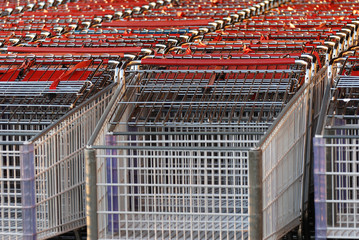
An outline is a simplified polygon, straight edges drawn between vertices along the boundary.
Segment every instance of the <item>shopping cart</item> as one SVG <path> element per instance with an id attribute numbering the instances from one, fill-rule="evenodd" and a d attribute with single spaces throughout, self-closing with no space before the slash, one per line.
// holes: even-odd
<path id="1" fill-rule="evenodd" d="M 330 55 L 332 49 L 319 43 L 303 44 L 291 42 L 284 44 L 273 42 L 267 44 L 260 42 L 244 42 L 246 41 L 228 43 L 219 41 L 218 44 L 211 45 L 200 41 L 196 43 L 184 44 L 179 47 L 170 48 L 167 53 L 174 55 L 187 55 L 187 57 L 202 55 L 206 55 L 211 56 L 212 54 L 218 57 L 231 58 L 236 56 L 249 57 L 253 56 L 265 58 L 270 58 L 275 55 L 278 58 L 285 58 L 296 55 L 304 57 L 305 54 L 312 57 L 315 64 L 311 65 L 313 74 L 316 72 L 315 69 L 324 65 L 326 61 L 329 61 Z"/>
<path id="2" fill-rule="evenodd" d="M 50 50 L 56 48 L 63 48 L 67 49 L 71 48 L 70 52 L 77 50 L 84 52 L 89 52 L 93 51 L 92 48 L 99 48 L 97 52 L 109 52 L 136 53 L 140 51 L 146 52 L 147 54 L 153 52 L 165 52 L 167 48 L 177 44 L 178 42 L 177 38 L 167 36 L 168 35 L 158 36 L 152 36 L 150 35 L 139 39 L 136 35 L 129 37 L 121 38 L 113 34 L 102 35 L 96 34 L 88 34 L 86 35 L 69 35 L 63 38 L 50 39 L 42 41 L 29 42 L 19 45 L 23 48 L 32 47 L 50 48 Z M 178 39 L 182 39 L 179 36 Z M 44 50 L 40 50 L 42 53 Z"/>
<path id="3" fill-rule="evenodd" d="M 107 21 L 123 19 L 137 13 L 143 13 L 147 10 L 159 8 L 171 3 L 171 1 L 160 1 L 156 3 L 151 3 L 140 1 L 125 1 L 121 3 L 109 3 L 106 1 L 96 1 L 96 9 L 91 2 L 83 3 L 75 3 L 59 1 L 51 1 L 47 2 L 41 2 L 25 6 L 21 6 L 14 8 L 7 8 L 4 14 L 6 21 L 3 27 L 17 34 L 25 33 L 32 34 L 32 40 L 43 40 L 43 37 L 38 38 L 37 35 L 46 35 L 46 37 L 54 38 L 60 35 L 72 33 L 74 30 L 80 31 L 96 25 L 103 21 Z M 15 43 L 23 43 L 25 39 L 19 38 Z"/>
<path id="4" fill-rule="evenodd" d="M 254 147 L 295 94 L 310 78 L 308 67 L 311 63 L 293 58 L 281 59 L 184 59 L 145 58 L 140 61 L 130 63 L 127 68 L 125 89 L 116 100 L 116 105 L 112 106 L 90 142 L 87 157 L 91 160 L 96 153 L 97 191 L 97 203 L 98 225 L 92 227 L 99 239 L 160 238 L 194 238 L 219 239 L 248 238 L 248 217 L 248 160 L 250 148 Z"/>
<path id="5" fill-rule="evenodd" d="M 358 106 L 357 102 L 358 98 L 357 73 L 358 60 L 355 48 L 353 50 L 343 54 L 343 57 L 332 60 L 332 75 L 330 88 L 327 89 L 329 93 L 326 99 L 327 103 L 323 106 L 321 114 L 322 119 L 317 128 L 317 134 L 313 141 L 315 152 L 314 178 L 315 196 L 316 226 L 315 231 L 317 239 L 336 239 L 340 238 L 351 239 L 357 239 L 359 235 L 357 224 L 357 214 L 358 210 L 357 203 L 357 176 L 358 146 L 357 130 L 358 122 Z"/>
<path id="6" fill-rule="evenodd" d="M 87 117 L 96 123 L 96 117 L 100 116 L 111 96 L 112 90 L 115 84 L 114 79 L 120 62 L 87 56 L 39 54 L 30 55 L 1 55 L 1 78 L 0 83 L 1 115 L 1 148 L 0 155 L 2 159 L 0 169 L 1 179 L 1 197 L 2 201 L 0 231 L 1 239 L 19 239 L 34 238 L 34 232 L 28 231 L 34 228 L 41 229 L 46 225 L 48 231 L 38 235 L 39 239 L 84 226 L 83 204 L 81 200 L 84 196 L 77 181 L 81 180 L 81 165 L 66 165 L 73 170 L 78 169 L 77 175 L 67 175 L 61 165 L 63 175 L 58 179 L 54 178 L 56 176 L 50 161 L 50 157 L 57 157 L 56 148 L 46 148 L 47 155 L 42 158 L 45 165 L 41 165 L 39 160 L 34 162 L 34 158 L 24 158 L 21 154 L 20 146 L 27 143 L 30 139 L 43 132 L 48 126 L 56 123 L 63 116 L 83 106 L 82 111 L 88 113 L 92 104 L 97 112 Z M 65 200 L 69 196 L 73 197 L 73 204 L 65 204 L 70 209 L 61 213 L 61 204 L 50 205 L 46 198 L 56 201 L 55 195 Z M 58 143 L 69 152 L 76 153 L 74 145 L 63 142 L 63 138 L 59 136 L 53 143 Z M 41 176 L 43 170 L 45 177 L 39 178 L 35 185 L 26 181 L 34 181 L 35 177 Z M 75 142 L 86 141 L 85 136 L 79 135 Z M 37 212 L 33 212 L 35 204 L 43 203 Z M 62 137 L 66 131 L 62 129 L 59 133 Z M 41 168 L 48 165 L 48 169 Z M 53 212 L 48 211 L 53 208 Z M 73 134 L 70 130 L 69 134 Z"/>

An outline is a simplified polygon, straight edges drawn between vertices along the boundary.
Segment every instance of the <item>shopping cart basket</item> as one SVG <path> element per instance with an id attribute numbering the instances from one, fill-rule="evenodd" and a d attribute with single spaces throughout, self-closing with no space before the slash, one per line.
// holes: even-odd
<path id="1" fill-rule="evenodd" d="M 357 193 L 358 189 L 357 182 L 358 148 L 358 117 L 358 92 L 357 75 L 358 59 L 354 51 L 349 51 L 352 53 L 342 55 L 345 56 L 332 61 L 332 75 L 330 93 L 326 99 L 327 103 L 323 107 L 321 114 L 322 120 L 318 125 L 317 134 L 314 139 L 315 158 L 314 173 L 316 224 L 315 232 L 317 239 L 336 239 L 340 238 L 351 239 L 357 239 L 359 235 L 357 221 L 358 216 Z"/>
<path id="2" fill-rule="evenodd" d="M 39 180 L 36 185 L 26 184 L 28 180 L 34 181 L 34 174 L 42 171 L 38 161 L 34 162 L 33 158 L 25 158 L 21 155 L 20 146 L 42 132 L 50 125 L 58 121 L 63 115 L 76 110 L 78 106 L 85 103 L 90 98 L 94 99 L 91 103 L 95 105 L 99 99 L 108 99 L 111 95 L 114 78 L 119 62 L 106 60 L 99 58 L 94 59 L 88 56 L 72 56 L 68 54 L 64 56 L 57 56 L 46 54 L 41 56 L 33 54 L 24 56 L 14 55 L 1 55 L 1 78 L 0 82 L 1 94 L 1 148 L 0 155 L 2 160 L 0 168 L 2 180 L 1 198 L 2 197 L 0 236 L 5 239 L 19 239 L 34 238 L 33 232 L 29 233 L 29 229 L 41 226 L 40 221 L 49 222 L 58 226 L 56 229 L 53 224 L 46 230 L 52 233 L 44 236 L 51 236 L 75 228 L 83 226 L 84 218 L 81 214 L 83 205 L 83 195 L 79 190 L 77 179 L 74 175 L 72 181 L 70 175 L 62 175 L 61 181 L 53 179 L 54 175 L 47 172 L 45 178 Z M 72 199 L 77 203 L 61 215 L 58 208 L 61 204 L 55 206 L 47 205 L 50 209 L 54 207 L 53 215 L 43 208 L 36 212 L 42 216 L 37 219 L 31 212 L 36 201 L 43 201 L 44 195 L 52 199 L 54 195 L 61 194 L 66 188 L 73 189 Z M 46 157 L 42 158 L 48 167 L 49 156 L 56 157 L 56 148 L 46 148 Z M 60 137 L 53 142 L 58 142 L 63 147 L 68 146 L 67 151 L 74 153 L 75 146 L 58 139 L 64 139 Z M 65 180 L 64 176 L 69 176 L 66 186 L 60 191 L 57 184 Z M 97 115 L 87 117 L 96 121 L 96 116 L 101 114 L 103 107 L 97 109 Z M 82 135 L 74 136 L 78 141 L 82 139 Z M 53 173 L 53 168 L 49 167 L 49 172 Z M 82 110 L 88 113 L 89 107 Z M 75 170 L 76 163 L 70 167 Z M 59 132 L 63 137 L 64 129 Z M 78 177 L 81 178 L 81 172 L 78 172 Z M 31 178 L 28 173 L 32 173 Z"/>
<path id="3" fill-rule="evenodd" d="M 309 78 L 308 63 L 302 60 L 288 59 L 221 59 L 157 59 L 145 58 L 140 61 L 130 63 L 126 71 L 126 85 L 124 92 L 120 94 L 105 121 L 100 124 L 98 134 L 87 151 L 88 161 L 97 155 L 95 170 L 97 174 L 97 204 L 98 224 L 92 228 L 98 239 L 159 238 L 194 238 L 219 239 L 248 238 L 248 227 L 248 155 L 250 148 L 255 146 L 271 124 L 297 91 Z"/>

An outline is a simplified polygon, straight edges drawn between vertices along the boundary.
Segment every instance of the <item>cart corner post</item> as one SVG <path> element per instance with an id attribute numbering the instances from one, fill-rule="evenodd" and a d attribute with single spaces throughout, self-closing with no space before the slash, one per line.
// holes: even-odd
<path id="1" fill-rule="evenodd" d="M 87 238 L 89 240 L 98 240 L 98 232 L 97 227 L 98 229 L 97 210 L 97 188 L 96 181 L 97 183 L 96 170 L 96 149 L 86 148 L 85 151 L 85 166 L 86 188 L 86 212 Z"/>
<path id="2" fill-rule="evenodd" d="M 249 170 L 249 240 L 257 240 L 262 239 L 263 235 L 263 225 L 262 202 L 262 154 L 261 149 L 251 149 L 249 153 L 249 160 L 248 164 Z"/>
<path id="3" fill-rule="evenodd" d="M 20 146 L 20 155 L 21 177 L 22 211 L 23 231 L 23 236 L 22 236 L 24 240 L 36 240 L 36 204 L 35 181 L 35 174 L 34 151 L 34 145 L 26 141 L 24 144 Z"/>

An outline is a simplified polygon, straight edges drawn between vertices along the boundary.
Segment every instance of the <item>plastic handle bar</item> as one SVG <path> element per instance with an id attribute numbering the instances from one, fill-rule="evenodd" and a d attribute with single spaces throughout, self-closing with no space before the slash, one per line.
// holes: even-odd
<path id="1" fill-rule="evenodd" d="M 24 11 L 23 16 L 45 16 L 43 15 L 50 16 L 83 16 L 81 15 L 88 16 L 101 15 L 110 14 L 114 14 L 115 11 L 113 10 L 106 10 L 104 11 L 88 11 L 90 12 L 83 11 L 77 12 L 73 11 L 59 12 L 25 12 Z"/>
<path id="2" fill-rule="evenodd" d="M 18 69 L 12 68 L 10 69 L 4 70 L 0 70 L 0 74 L 11 73 L 16 71 Z"/>
<path id="3" fill-rule="evenodd" d="M 58 47 L 9 47 L 7 48 L 8 52 L 32 53 L 79 53 L 132 53 L 137 53 L 141 52 L 142 47 L 113 47 L 85 48 L 80 48 L 62 47 L 64 48 Z"/>
<path id="4" fill-rule="evenodd" d="M 73 57 L 77 58 L 84 57 L 82 58 L 89 57 L 89 55 L 87 54 L 76 54 L 60 53 L 56 54 L 48 53 L 30 53 L 32 54 L 24 53 L 21 53 L 14 55 L 18 58 L 27 58 L 25 57 L 31 58 L 32 56 L 36 56 L 37 59 L 44 58 L 49 58 L 50 56 L 55 59 L 62 59 L 65 57 L 71 58 Z M 0 54 L 0 61 L 5 61 L 9 56 L 9 54 Z M 115 52 L 114 56 L 124 57 L 124 54 L 116 54 Z M 17 64 L 21 64 L 21 62 L 11 62 L 12 65 Z M 99 58 L 100 55 L 96 54 L 95 53 L 96 58 Z M 107 61 L 107 59 L 105 58 L 101 61 Z M 46 64 L 45 62 L 41 64 Z"/>
<path id="5" fill-rule="evenodd" d="M 124 21 L 108 22 L 102 23 L 102 26 L 109 27 L 159 27 L 174 26 L 172 27 L 195 26 L 208 25 L 208 23 L 214 21 L 211 19 L 208 19 L 204 20 L 191 20 L 171 21 Z"/>
<path id="6" fill-rule="evenodd" d="M 79 63 L 72 68 L 68 71 L 65 72 L 57 79 L 51 84 L 50 89 L 56 89 L 58 85 L 60 82 L 61 81 L 65 80 L 77 69 L 83 68 L 87 68 L 92 62 L 92 60 L 88 60 Z"/>
<path id="7" fill-rule="evenodd" d="M 208 66 L 210 65 L 217 66 L 221 66 L 250 65 L 282 65 L 295 64 L 295 59 L 291 58 L 287 58 L 283 59 L 219 59 L 221 60 L 215 59 L 159 59 L 142 59 L 140 64 L 157 65 L 176 65 L 180 66 L 187 65 Z"/>
<path id="8" fill-rule="evenodd" d="M 278 53 L 280 54 L 275 53 L 271 53 L 265 54 L 267 53 L 213 53 L 209 54 L 205 53 L 193 53 L 192 56 L 199 56 L 208 57 L 206 56 L 215 57 L 221 57 L 225 56 L 236 57 L 250 56 L 252 57 L 264 59 L 273 58 L 299 57 L 303 54 L 299 53 Z M 173 56 L 184 56 L 187 54 L 170 54 Z"/>
<path id="9" fill-rule="evenodd" d="M 113 6 L 127 7 L 136 6 L 140 6 L 145 5 L 149 3 L 148 1 L 122 1 L 119 3 L 115 3 L 111 1 L 110 3 L 100 2 L 101 3 L 96 3 L 96 7 Z M 66 5 L 71 6 L 87 6 L 90 4 L 87 2 L 79 2 L 75 1 L 77 2 L 70 2 L 66 3 Z"/>

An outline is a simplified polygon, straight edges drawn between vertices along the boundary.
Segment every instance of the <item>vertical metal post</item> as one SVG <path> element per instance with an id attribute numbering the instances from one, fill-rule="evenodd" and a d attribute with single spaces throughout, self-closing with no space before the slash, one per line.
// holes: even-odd
<path id="1" fill-rule="evenodd" d="M 36 240 L 36 208 L 35 201 L 35 179 L 34 156 L 34 148 L 33 144 L 26 143 L 20 147 L 20 158 L 21 178 L 22 182 L 21 183 L 22 205 L 22 211 L 23 233 L 23 238 L 21 239 L 28 240 Z"/>
<path id="2" fill-rule="evenodd" d="M 260 149 L 254 149 L 249 152 L 249 159 L 248 163 L 249 171 L 249 240 L 258 240 L 262 239 L 263 233 L 263 224 L 262 201 L 262 153 Z"/>
<path id="3" fill-rule="evenodd" d="M 317 136 L 313 138 L 314 161 L 314 165 L 313 169 L 314 175 L 314 194 L 315 216 L 315 239 L 319 240 L 320 239 L 327 239 L 327 221 L 331 219 L 331 216 L 327 215 L 331 213 L 331 211 L 327 211 L 326 199 L 327 195 L 327 186 L 332 186 L 327 184 L 327 179 L 331 179 L 326 177 L 326 163 L 327 159 L 325 147 L 325 139 L 321 136 Z"/>
<path id="4" fill-rule="evenodd" d="M 313 129 L 314 117 L 314 109 L 315 111 L 313 100 L 315 94 L 316 94 L 315 81 L 313 85 L 312 82 L 308 90 L 309 92 L 307 96 L 308 100 L 306 106 L 307 121 L 306 124 L 306 134 L 304 146 L 303 172 L 302 190 L 301 191 L 302 195 L 301 210 L 301 217 L 302 219 L 299 234 L 298 232 L 299 237 L 303 237 L 307 239 L 310 238 L 310 224 L 309 226 L 310 218 L 310 213 L 311 209 L 310 200 L 310 184 L 312 165 L 312 144 L 311 144 L 314 133 Z"/>
<path id="5" fill-rule="evenodd" d="M 97 188 L 96 184 L 97 180 L 96 173 L 96 150 L 85 148 L 85 166 L 86 188 L 86 212 L 87 238 L 89 240 L 98 240 L 98 231 L 97 208 Z"/>

